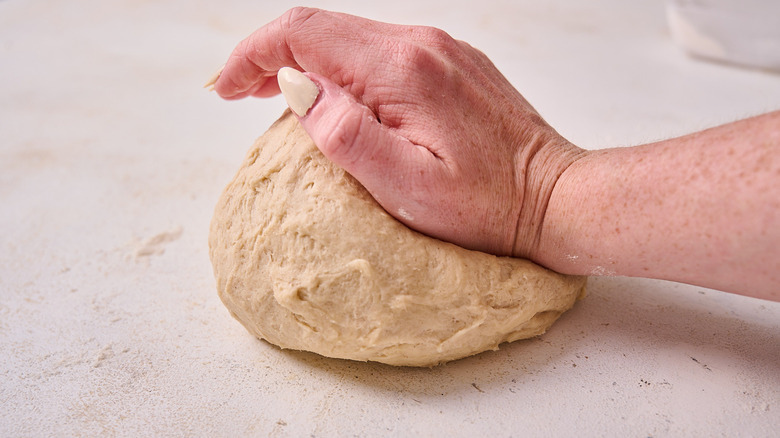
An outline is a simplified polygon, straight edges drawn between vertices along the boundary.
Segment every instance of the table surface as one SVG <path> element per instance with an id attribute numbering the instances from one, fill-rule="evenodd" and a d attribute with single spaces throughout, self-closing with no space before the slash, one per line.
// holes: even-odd
<path id="1" fill-rule="evenodd" d="M 218 196 L 252 143 L 286 108 L 281 98 L 227 102 L 200 88 L 240 39 L 294 5 L 286 1 L 79 1 L 2 0 L 0 4 L 0 295 L 0 436 L 8 436 L 551 436 L 769 436 L 780 431 L 780 304 L 662 281 L 621 278 L 591 278 L 588 296 L 542 336 L 432 369 L 412 369 L 323 358 L 309 353 L 282 351 L 252 337 L 230 316 L 217 297 L 207 250 L 208 223 Z M 396 23 L 434 25 L 482 49 L 554 127 L 575 143 L 590 149 L 631 145 L 681 134 L 780 107 L 780 75 L 704 62 L 687 57 L 670 41 L 662 1 L 407 1 L 377 2 L 324 0 L 318 6 Z"/>

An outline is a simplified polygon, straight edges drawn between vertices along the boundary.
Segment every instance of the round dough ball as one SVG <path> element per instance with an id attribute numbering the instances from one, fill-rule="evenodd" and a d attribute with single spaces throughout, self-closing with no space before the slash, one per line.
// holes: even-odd
<path id="1" fill-rule="evenodd" d="M 219 295 L 228 309 L 252 334 L 282 348 L 312 351 L 328 357 L 375 361 L 395 365 L 430 366 L 493 349 L 501 343 L 540 335 L 585 292 L 586 277 L 561 275 L 524 260 L 472 251 L 416 233 L 386 213 L 356 180 L 324 157 L 288 110 L 254 145 L 233 181 L 226 188 L 219 201 L 211 224 L 209 244 Z"/>

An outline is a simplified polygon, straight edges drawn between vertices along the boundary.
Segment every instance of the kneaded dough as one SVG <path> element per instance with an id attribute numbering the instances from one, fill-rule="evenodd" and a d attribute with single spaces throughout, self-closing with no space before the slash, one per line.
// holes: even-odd
<path id="1" fill-rule="evenodd" d="M 430 366 L 497 348 L 499 344 L 541 334 L 584 293 L 586 278 L 555 273 L 525 260 L 495 256 L 466 249 L 416 233 L 386 213 L 357 181 L 322 155 L 288 110 L 252 147 L 238 173 L 220 197 L 210 228 L 210 253 L 220 297 L 233 316 L 254 335 L 282 348 L 312 351 L 325 356 L 398 365 Z"/>

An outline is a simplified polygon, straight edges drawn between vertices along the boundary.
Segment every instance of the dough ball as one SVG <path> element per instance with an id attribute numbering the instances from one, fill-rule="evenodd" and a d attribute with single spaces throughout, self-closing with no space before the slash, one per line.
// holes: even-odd
<path id="1" fill-rule="evenodd" d="M 221 195 L 211 224 L 209 244 L 219 295 L 228 309 L 252 334 L 282 348 L 312 351 L 328 357 L 380 362 L 393 365 L 430 366 L 493 349 L 501 343 L 540 335 L 585 292 L 586 277 L 560 275 L 527 261 L 467 250 L 417 233 L 388 215 L 355 179 L 325 158 L 288 110 L 254 145 L 235 177 Z"/>

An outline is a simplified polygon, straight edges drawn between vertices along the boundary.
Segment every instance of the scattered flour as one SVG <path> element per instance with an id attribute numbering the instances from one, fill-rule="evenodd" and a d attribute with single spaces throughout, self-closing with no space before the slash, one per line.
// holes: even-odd
<path id="1" fill-rule="evenodd" d="M 157 234 L 140 242 L 137 246 L 132 256 L 136 259 L 148 257 L 155 255 L 162 255 L 165 251 L 165 247 L 167 244 L 177 240 L 182 236 L 183 229 L 180 225 L 171 230 Z"/>

